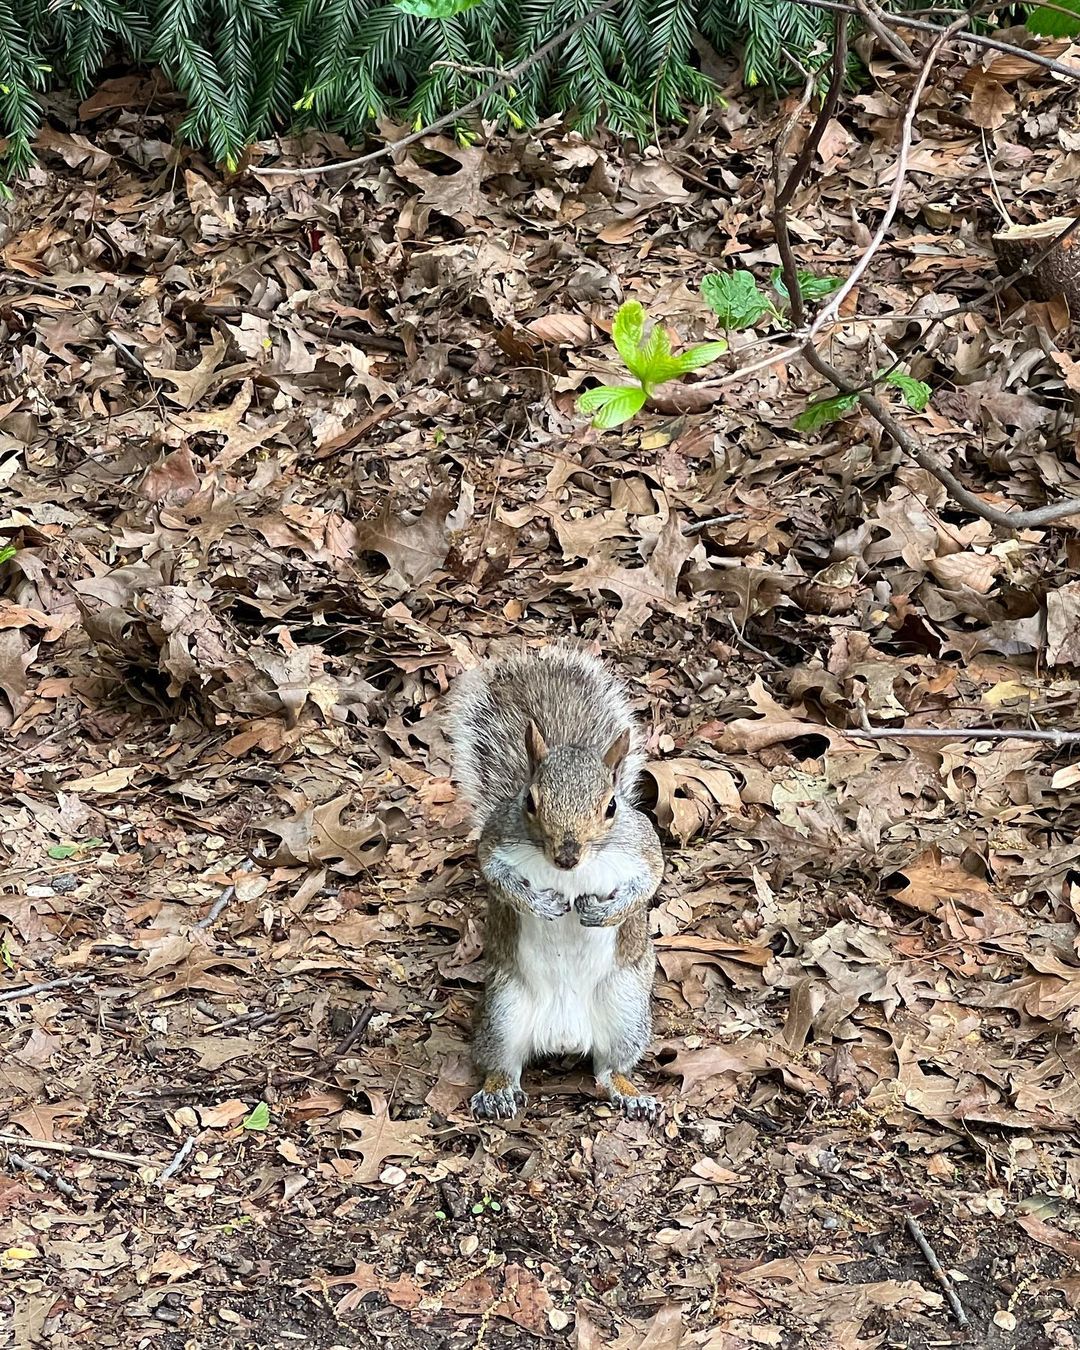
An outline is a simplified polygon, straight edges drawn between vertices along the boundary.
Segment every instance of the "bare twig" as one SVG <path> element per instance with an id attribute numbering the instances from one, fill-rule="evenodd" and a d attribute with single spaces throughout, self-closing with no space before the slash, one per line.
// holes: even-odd
<path id="1" fill-rule="evenodd" d="M 27 1172 L 52 1185 L 62 1193 L 70 1198 L 79 1198 L 79 1192 L 71 1183 L 51 1170 L 38 1165 L 15 1152 L 9 1151 L 8 1157 L 12 1164 L 20 1170 Z"/>
<path id="2" fill-rule="evenodd" d="M 48 1151 L 105 1161 L 113 1162 L 136 1167 L 153 1166 L 149 1158 L 58 1141 L 41 1141 L 7 1133 L 0 1133 L 0 1145 L 19 1148 L 29 1151 Z"/>
<path id="3" fill-rule="evenodd" d="M 250 170 L 257 177 L 292 177 L 319 176 L 340 170 L 353 169 L 393 156 L 399 151 L 451 125 L 481 107 L 490 97 L 516 81 L 527 71 L 553 53 L 568 39 L 584 27 L 614 8 L 620 0 L 604 0 L 600 5 L 551 38 L 517 65 L 503 72 L 470 102 L 455 109 L 418 130 L 375 151 L 356 158 L 307 168 L 286 168 L 278 167 Z"/>
<path id="4" fill-rule="evenodd" d="M 859 16 L 886 48 L 912 70 L 917 70 L 920 64 L 919 60 L 905 41 L 886 26 L 883 15 L 873 0 L 854 0 Z"/>
<path id="5" fill-rule="evenodd" d="M 976 32 L 969 32 L 964 34 L 961 40 L 965 43 L 1015 56 L 1072 80 L 1080 80 L 1080 66 L 1068 65 L 1006 41 Z M 897 14 L 879 10 L 880 21 L 890 26 L 938 35 L 948 31 L 940 25 L 915 19 L 903 13 Z M 797 4 L 807 7 L 862 17 L 854 4 L 842 3 L 838 0 L 793 0 Z"/>
<path id="6" fill-rule="evenodd" d="M 835 316 L 836 308 L 864 272 L 894 215 L 905 176 L 915 113 L 933 61 L 946 41 L 956 36 L 952 29 L 967 19 L 967 15 L 946 29 L 932 28 L 939 35 L 928 54 L 905 113 L 896 176 L 885 219 L 846 282 L 812 323 L 802 351 L 808 363 L 842 392 L 857 396 L 862 406 L 912 459 L 941 483 L 959 505 L 998 526 L 1010 530 L 1040 527 L 1080 513 L 1080 500 L 1070 499 L 1025 511 L 1010 511 L 991 505 L 971 490 L 914 435 L 871 390 L 845 376 L 817 351 L 810 340 L 825 324 L 825 314 Z M 805 307 L 798 285 L 798 270 L 787 222 L 787 206 L 809 166 L 801 155 L 782 189 L 777 190 L 773 215 L 774 230 L 793 322 L 800 329 L 805 323 Z M 837 13 L 836 46 L 841 42 L 840 22 L 849 7 L 822 3 Z M 1052 242 L 1051 249 L 1080 226 L 1080 215 Z M 834 62 L 833 86 L 843 79 L 843 70 Z M 776 177 L 784 145 L 777 146 Z M 831 103 L 827 97 L 818 121 L 823 118 Z"/>
<path id="7" fill-rule="evenodd" d="M 337 1046 L 326 1055 L 321 1063 L 328 1066 L 348 1053 L 363 1039 L 374 1013 L 374 1009 L 369 1004 L 360 1014 L 356 1021 Z"/>
<path id="8" fill-rule="evenodd" d="M 844 283 L 829 299 L 812 322 L 809 332 L 810 340 L 835 317 L 844 301 L 858 283 L 889 231 L 899 205 L 906 177 L 915 119 L 928 78 L 938 55 L 949 40 L 969 21 L 965 14 L 944 30 L 929 48 L 907 104 L 902 126 L 893 186 L 885 211 L 872 239 Z M 793 180 L 800 171 L 801 158 L 791 173 Z M 787 205 L 787 200 L 779 199 L 778 204 L 781 210 Z"/>
<path id="9" fill-rule="evenodd" d="M 236 885 L 232 884 L 227 887 L 213 904 L 206 916 L 193 925 L 193 931 L 203 930 L 211 926 L 226 908 L 236 894 Z M 255 869 L 254 860 L 248 859 L 241 866 L 242 872 L 249 872 Z"/>
<path id="10" fill-rule="evenodd" d="M 683 527 L 681 532 L 685 536 L 695 536 L 716 525 L 728 524 L 745 518 L 745 512 L 727 512 L 703 518 Z"/>
<path id="11" fill-rule="evenodd" d="M 80 986 L 94 982 L 95 977 L 92 973 L 84 975 L 60 978 L 34 985 L 25 985 L 15 989 L 9 989 L 0 993 L 0 1002 L 18 1001 L 35 996 L 40 993 L 57 989 Z"/>
<path id="12" fill-rule="evenodd" d="M 254 1029 L 302 1010 L 304 1005 L 298 1004 L 293 1004 L 274 1010 L 257 1010 L 244 1014 L 231 1017 L 215 1023 L 206 1029 L 207 1033 L 218 1032 L 248 1023 L 250 1029 Z"/>
<path id="13" fill-rule="evenodd" d="M 843 735 L 850 738 L 877 740 L 896 739 L 900 740 L 912 738 L 946 740 L 984 740 L 995 741 L 1014 740 L 1047 743 L 1057 746 L 1080 744 L 1080 731 L 1065 731 L 1049 729 L 1014 729 L 992 728 L 908 728 L 864 727 L 859 729 L 843 729 Z"/>
<path id="14" fill-rule="evenodd" d="M 957 1324 L 961 1327 L 967 1327 L 968 1319 L 957 1294 L 955 1287 L 940 1262 L 934 1250 L 930 1245 L 916 1219 L 909 1214 L 904 1217 L 907 1230 L 915 1242 L 942 1289 Z"/>
<path id="15" fill-rule="evenodd" d="M 163 1169 L 157 1179 L 157 1184 L 162 1185 L 178 1173 L 194 1148 L 196 1141 L 195 1136 L 190 1136 L 181 1146 L 170 1161 Z"/>

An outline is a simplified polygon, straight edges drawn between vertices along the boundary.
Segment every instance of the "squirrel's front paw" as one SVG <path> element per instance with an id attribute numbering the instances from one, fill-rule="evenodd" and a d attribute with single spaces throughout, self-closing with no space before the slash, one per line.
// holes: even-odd
<path id="1" fill-rule="evenodd" d="M 475 1119 L 493 1120 L 511 1119 L 526 1105 L 527 1099 L 521 1088 L 509 1086 L 492 1090 L 484 1089 L 473 1095 L 470 1104 Z"/>
<path id="2" fill-rule="evenodd" d="M 530 909 L 539 916 L 549 919 L 561 918 L 571 910 L 571 900 L 563 893 L 548 889 L 540 890 L 531 889 L 528 894 L 527 903 Z"/>
<path id="3" fill-rule="evenodd" d="M 576 897 L 574 905 L 583 926 L 608 926 L 619 922 L 632 902 L 632 898 L 619 888 L 606 896 L 584 895 Z"/>

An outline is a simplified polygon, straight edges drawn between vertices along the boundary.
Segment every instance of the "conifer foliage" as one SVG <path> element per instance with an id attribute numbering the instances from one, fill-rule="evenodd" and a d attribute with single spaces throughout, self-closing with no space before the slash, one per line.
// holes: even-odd
<path id="1" fill-rule="evenodd" d="M 42 116 L 40 96 L 49 87 L 67 86 L 83 97 L 104 69 L 130 63 L 161 67 L 188 107 L 179 135 L 225 167 L 234 166 L 250 143 L 277 132 L 316 127 L 335 130 L 354 142 L 382 113 L 406 117 L 418 127 L 480 95 L 501 69 L 511 68 L 598 6 L 598 0 L 5 0 L 0 15 L 0 183 L 19 177 L 33 161 L 33 140 Z M 601 125 L 644 141 L 657 125 L 679 121 L 689 106 L 705 104 L 716 93 L 701 69 L 695 46 L 703 38 L 719 50 L 740 49 L 746 82 L 779 85 L 791 74 L 783 49 L 799 58 L 820 39 L 827 17 L 788 0 L 625 0 L 571 34 L 550 58 L 524 72 L 519 83 L 485 98 L 480 113 L 508 127 L 526 128 L 552 112 L 565 114 L 586 133 Z"/>

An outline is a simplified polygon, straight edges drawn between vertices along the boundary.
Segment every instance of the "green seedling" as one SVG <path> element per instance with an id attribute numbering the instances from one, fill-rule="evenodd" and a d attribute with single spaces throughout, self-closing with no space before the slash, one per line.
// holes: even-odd
<path id="1" fill-rule="evenodd" d="M 857 394 L 840 394 L 814 401 L 792 423 L 793 429 L 802 432 L 813 432 L 843 417 L 857 405 L 859 400 Z M 897 389 L 906 405 L 914 411 L 923 411 L 928 404 L 931 393 L 930 386 L 898 370 L 892 370 L 879 377 L 885 385 Z"/>
<path id="2" fill-rule="evenodd" d="M 263 1131 L 267 1129 L 270 1123 L 270 1109 L 266 1102 L 260 1101 L 242 1121 L 242 1128 L 251 1131 Z"/>
<path id="3" fill-rule="evenodd" d="M 581 395 L 576 402 L 577 411 L 592 416 L 592 426 L 606 430 L 623 423 L 640 411 L 657 386 L 710 364 L 727 350 L 727 342 L 717 341 L 695 345 L 675 355 L 672 351 L 667 330 L 656 322 L 646 338 L 646 314 L 640 302 L 631 301 L 623 304 L 616 313 L 612 329 L 614 343 L 627 370 L 639 383 L 632 385 L 602 385 Z"/>
<path id="4" fill-rule="evenodd" d="M 471 1205 L 471 1213 L 476 1216 L 488 1213 L 497 1214 L 501 1212 L 502 1208 L 501 1204 L 490 1196 L 485 1194 L 482 1200 Z"/>
<path id="5" fill-rule="evenodd" d="M 11 543 L 0 546 L 0 563 L 6 562 L 15 556 L 17 551 L 17 547 Z"/>
<path id="6" fill-rule="evenodd" d="M 63 843 L 50 846 L 47 850 L 48 857 L 57 860 L 66 860 L 72 858 L 80 858 L 88 852 L 103 846 L 104 842 L 101 838 L 92 838 L 78 843 Z"/>
<path id="7" fill-rule="evenodd" d="M 738 331 L 755 326 L 766 316 L 781 324 L 786 324 L 781 310 L 761 288 L 752 273 L 745 269 L 734 269 L 730 271 L 706 275 L 701 284 L 702 296 L 727 330 Z M 799 270 L 798 277 L 800 294 L 805 301 L 815 301 L 826 297 L 842 286 L 842 278 L 823 277 L 807 270 Z M 771 273 L 770 284 L 786 309 L 790 298 L 778 266 Z"/>

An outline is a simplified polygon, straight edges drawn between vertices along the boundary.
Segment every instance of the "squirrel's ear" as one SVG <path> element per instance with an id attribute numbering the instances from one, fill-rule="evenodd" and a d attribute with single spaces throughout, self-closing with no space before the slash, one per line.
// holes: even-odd
<path id="1" fill-rule="evenodd" d="M 548 756 L 548 748 L 535 722 L 529 721 L 526 731 L 526 747 L 531 771 L 535 772 L 538 766 Z"/>
<path id="2" fill-rule="evenodd" d="M 603 763 L 615 773 L 628 752 L 630 747 L 630 732 L 627 728 L 620 735 L 609 747 L 603 756 Z"/>

